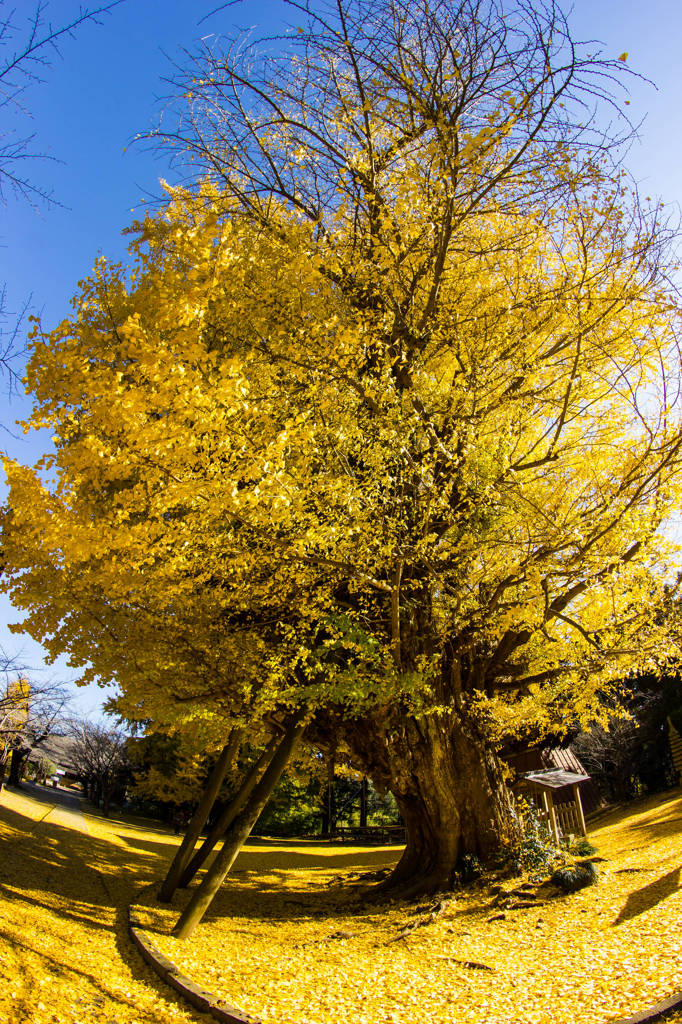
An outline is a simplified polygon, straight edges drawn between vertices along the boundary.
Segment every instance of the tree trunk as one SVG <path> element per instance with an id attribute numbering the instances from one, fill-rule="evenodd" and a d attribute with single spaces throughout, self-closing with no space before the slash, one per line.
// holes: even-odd
<path id="1" fill-rule="evenodd" d="M 407 835 L 405 851 L 393 872 L 381 885 L 381 890 L 395 890 L 406 896 L 450 890 L 457 880 L 464 855 L 473 855 L 484 863 L 499 849 L 501 842 L 515 834 L 516 822 L 498 759 L 471 721 L 453 714 L 396 718 L 391 722 L 364 722 L 346 736 L 348 743 L 380 787 L 392 790 L 404 820 Z"/>
<path id="2" fill-rule="evenodd" d="M 26 759 L 29 751 L 25 751 L 20 748 L 16 748 L 12 750 L 9 775 L 8 784 L 12 786 L 19 786 L 21 782 Z"/>
<path id="3" fill-rule="evenodd" d="M 210 905 L 265 806 L 283 771 L 294 747 L 305 727 L 301 721 L 292 723 L 281 741 L 271 762 L 253 791 L 246 806 L 237 818 L 221 849 L 192 897 L 173 930 L 173 935 L 183 939 L 191 935 Z"/>
<path id="4" fill-rule="evenodd" d="M 215 803 L 219 791 L 229 767 L 237 754 L 243 733 L 242 729 L 233 729 L 215 764 L 207 782 L 206 788 L 191 820 L 159 892 L 159 899 L 163 902 L 170 902 L 178 885 L 180 877 L 190 858 L 202 830 Z"/>
<path id="5" fill-rule="evenodd" d="M 361 781 L 360 796 L 360 828 L 367 828 L 368 781 L 364 775 Z"/>
<path id="6" fill-rule="evenodd" d="M 238 792 L 230 803 L 221 813 L 217 821 L 199 849 L 191 858 L 182 871 L 177 886 L 181 888 L 188 886 L 219 840 L 223 838 L 237 816 L 243 809 L 258 780 L 260 773 L 272 758 L 278 739 L 277 735 L 271 739 L 261 756 L 254 764 L 246 775 Z"/>
<path id="7" fill-rule="evenodd" d="M 327 779 L 324 796 L 321 832 L 323 836 L 331 836 L 335 830 L 336 820 L 335 779 L 336 753 L 336 748 L 334 747 L 328 752 L 327 761 Z"/>

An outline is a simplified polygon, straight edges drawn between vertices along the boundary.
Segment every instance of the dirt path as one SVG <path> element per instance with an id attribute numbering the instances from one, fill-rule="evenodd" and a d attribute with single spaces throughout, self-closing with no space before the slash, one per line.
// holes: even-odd
<path id="1" fill-rule="evenodd" d="M 127 939 L 125 908 L 138 885 L 160 875 L 173 843 L 163 830 L 132 826 L 118 820 L 106 822 L 84 811 L 79 798 L 63 791 L 28 784 L 17 790 L 0 791 L 0 1020 L 13 1024 L 128 1024 L 195 1024 L 209 1019 L 191 1011 L 174 999 L 140 960 Z"/>

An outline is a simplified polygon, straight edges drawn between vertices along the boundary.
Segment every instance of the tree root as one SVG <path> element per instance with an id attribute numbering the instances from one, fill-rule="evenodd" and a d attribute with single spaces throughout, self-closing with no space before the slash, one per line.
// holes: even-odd
<path id="1" fill-rule="evenodd" d="M 474 961 L 448 956 L 437 956 L 434 958 L 438 960 L 449 961 L 467 969 L 485 970 L 486 971 L 494 972 L 494 968 L 481 962 Z"/>
<path id="2" fill-rule="evenodd" d="M 426 926 L 441 917 L 450 906 L 451 900 L 444 898 L 434 904 L 428 914 L 409 924 L 402 928 L 400 932 L 386 941 L 386 945 L 403 939 L 417 929 Z"/>

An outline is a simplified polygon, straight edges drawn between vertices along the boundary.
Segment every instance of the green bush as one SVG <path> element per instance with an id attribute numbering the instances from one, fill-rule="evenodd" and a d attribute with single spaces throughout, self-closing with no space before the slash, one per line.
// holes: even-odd
<path id="1" fill-rule="evenodd" d="M 586 837 L 582 837 L 574 842 L 570 849 L 570 853 L 576 856 L 583 857 L 588 857 L 597 853 L 597 849 Z"/>
<path id="2" fill-rule="evenodd" d="M 544 877 L 550 874 L 556 864 L 563 856 L 563 852 L 559 850 L 549 829 L 540 817 L 539 810 L 532 805 L 525 804 L 519 807 L 519 832 L 517 840 L 511 844 L 506 857 L 507 862 L 516 873 L 526 872 L 537 877 Z"/>

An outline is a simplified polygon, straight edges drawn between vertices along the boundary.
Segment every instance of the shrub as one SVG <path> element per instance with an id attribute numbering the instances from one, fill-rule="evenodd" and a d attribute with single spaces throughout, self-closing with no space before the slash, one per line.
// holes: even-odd
<path id="1" fill-rule="evenodd" d="M 544 877 L 550 873 L 558 860 L 562 859 L 563 853 L 556 845 L 550 830 L 541 818 L 537 808 L 524 802 L 518 802 L 518 839 L 507 849 L 506 862 L 516 873 L 527 872 L 537 877 Z"/>
<path id="2" fill-rule="evenodd" d="M 593 862 L 588 860 L 574 865 L 561 867 L 552 874 L 550 881 L 566 893 L 573 893 L 585 887 L 595 884 L 598 880 L 598 872 Z"/>
<path id="3" fill-rule="evenodd" d="M 582 837 L 574 842 L 570 849 L 570 853 L 576 856 L 583 857 L 588 857 L 597 853 L 597 849 L 586 837 Z"/>
<path id="4" fill-rule="evenodd" d="M 480 877 L 483 871 L 481 863 L 478 857 L 474 854 L 465 854 L 460 857 L 458 864 L 458 874 L 461 884 L 465 885 Z"/>

